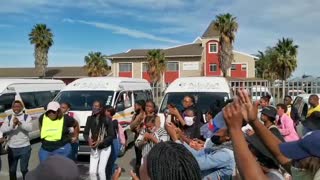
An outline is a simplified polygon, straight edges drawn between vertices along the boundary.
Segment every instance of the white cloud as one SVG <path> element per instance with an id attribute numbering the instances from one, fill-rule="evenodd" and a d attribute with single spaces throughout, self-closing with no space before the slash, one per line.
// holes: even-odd
<path id="1" fill-rule="evenodd" d="M 63 19 L 63 22 L 74 23 L 79 23 L 88 25 L 93 26 L 97 28 L 108 30 L 110 30 L 115 34 L 120 34 L 125 35 L 136 38 L 141 38 L 146 39 L 163 42 L 173 43 L 177 44 L 182 42 L 176 40 L 163 37 L 159 37 L 152 34 L 151 34 L 144 32 L 119 26 L 107 23 L 98 22 L 92 21 L 76 20 L 70 19 Z"/>
<path id="2" fill-rule="evenodd" d="M 144 24 L 148 24 L 152 34 L 121 26 L 105 23 L 101 23 L 101 21 L 76 21 L 72 19 L 65 19 L 65 23 L 81 23 L 111 31 L 116 34 L 121 34 L 137 38 L 151 39 L 159 42 L 172 43 L 179 43 L 174 39 L 159 37 L 153 34 L 162 34 L 169 35 L 176 34 L 177 38 L 186 37 L 191 37 L 183 41 L 191 41 L 196 37 L 202 35 L 210 21 L 214 19 L 217 14 L 229 12 L 235 15 L 239 23 L 239 29 L 236 40 L 236 49 L 245 51 L 251 54 L 263 49 L 268 46 L 273 46 L 281 37 L 291 37 L 299 46 L 299 66 L 296 75 L 300 74 L 305 71 L 316 74 L 320 66 L 317 62 L 318 52 L 320 41 L 317 34 L 320 30 L 320 24 L 317 22 L 320 17 L 320 0 L 309 0 L 305 1 L 297 0 L 286 1 L 268 0 L 257 1 L 247 0 L 220 1 L 216 0 L 123 0 L 88 0 L 84 1 L 70 0 L 69 1 L 61 0 L 52 1 L 48 0 L 12 0 L 1 3 L 0 13 L 22 13 L 27 14 L 32 11 L 44 8 L 54 10 L 62 11 L 66 8 L 76 8 L 81 9 L 83 13 L 93 15 L 98 18 L 109 18 L 128 19 L 137 25 Z"/>

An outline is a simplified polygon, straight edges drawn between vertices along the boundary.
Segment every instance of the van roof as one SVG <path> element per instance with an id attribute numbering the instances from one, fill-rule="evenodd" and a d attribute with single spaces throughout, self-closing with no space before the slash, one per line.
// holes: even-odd
<path id="1" fill-rule="evenodd" d="M 0 93 L 4 91 L 8 86 L 15 84 L 64 84 L 64 82 L 60 80 L 43 79 L 0 79 Z"/>
<path id="2" fill-rule="evenodd" d="M 84 78 L 78 79 L 67 85 L 62 91 L 67 91 L 88 90 L 107 90 L 116 91 L 121 90 L 128 87 L 129 86 L 131 90 L 140 89 L 151 89 L 150 85 L 148 81 L 144 79 L 133 78 L 117 77 L 87 77 L 89 78 Z M 139 83 L 139 85 L 136 84 Z"/>
<path id="3" fill-rule="evenodd" d="M 182 78 L 179 78 L 172 82 L 169 86 L 166 91 L 166 93 L 171 92 L 228 92 L 229 94 L 230 90 L 229 84 L 228 82 L 225 78 L 221 77 L 186 77 Z"/>

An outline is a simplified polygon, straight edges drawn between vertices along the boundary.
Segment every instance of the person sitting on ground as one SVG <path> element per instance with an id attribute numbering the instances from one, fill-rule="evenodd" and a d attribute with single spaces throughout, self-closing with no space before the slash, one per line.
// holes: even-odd
<path id="1" fill-rule="evenodd" d="M 221 129 L 211 138 L 215 146 L 208 148 L 204 148 L 204 142 L 196 140 L 191 140 L 185 137 L 182 131 L 180 131 L 171 123 L 167 123 L 166 128 L 172 139 L 174 141 L 178 143 L 182 143 L 193 155 L 197 161 L 200 167 L 202 179 L 220 180 L 221 179 L 231 179 L 234 173 L 235 167 L 235 163 L 231 144 L 223 144 L 231 139 L 228 135 L 227 129 Z"/>
<path id="2" fill-rule="evenodd" d="M 249 96 L 246 92 L 242 91 L 240 93 L 240 98 L 241 106 L 236 104 L 234 106 L 230 106 L 226 109 L 224 111 L 228 127 L 233 129 L 231 138 L 232 137 L 234 147 L 239 147 L 233 151 L 238 153 L 236 155 L 237 163 L 240 167 L 240 174 L 246 179 L 266 179 L 256 162 L 248 153 L 249 150 L 242 145 L 242 137 L 237 129 L 241 129 L 240 125 L 244 119 L 250 123 L 255 132 L 277 160 L 292 176 L 293 180 L 316 180 L 320 179 L 320 137 L 320 132 L 319 130 L 308 133 L 301 139 L 297 141 L 283 143 L 276 137 L 264 126 L 258 121 L 256 116 L 257 112 L 257 107 L 253 105 Z"/>
<path id="3" fill-rule="evenodd" d="M 144 162 L 140 169 L 141 180 L 201 180 L 200 168 L 196 160 L 190 152 L 181 144 L 170 141 L 166 142 L 161 142 L 155 145 L 144 159 L 145 164 Z M 113 177 L 113 180 L 119 180 L 121 175 L 121 168 L 118 168 Z M 131 175 L 133 180 L 139 180 L 139 178 L 131 170 Z"/>
<path id="4" fill-rule="evenodd" d="M 283 104 L 278 104 L 277 106 L 278 114 L 279 118 L 276 123 L 278 127 L 280 132 L 284 138 L 286 142 L 289 142 L 299 140 L 299 136 L 296 131 L 295 128 L 293 120 L 286 114 L 287 110 L 287 106 Z"/>
<path id="5" fill-rule="evenodd" d="M 142 160 L 144 156 L 145 157 L 154 146 L 154 145 L 159 143 L 160 142 L 164 142 L 169 140 L 168 134 L 167 133 L 165 129 L 161 128 L 156 128 L 156 117 L 154 116 L 147 116 L 145 119 L 145 126 L 147 126 L 143 129 L 141 131 L 135 143 L 136 146 L 142 149 Z"/>

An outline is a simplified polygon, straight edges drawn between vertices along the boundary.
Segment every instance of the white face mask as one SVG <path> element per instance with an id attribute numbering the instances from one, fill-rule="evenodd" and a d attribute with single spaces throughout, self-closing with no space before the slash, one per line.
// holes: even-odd
<path id="1" fill-rule="evenodd" d="M 194 117 L 185 117 L 184 119 L 186 123 L 187 126 L 192 126 L 194 123 Z"/>

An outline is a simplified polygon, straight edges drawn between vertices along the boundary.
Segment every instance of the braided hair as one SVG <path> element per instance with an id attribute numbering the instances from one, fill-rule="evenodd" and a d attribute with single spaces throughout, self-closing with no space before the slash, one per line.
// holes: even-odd
<path id="1" fill-rule="evenodd" d="M 176 143 L 169 141 L 167 142 L 161 142 L 157 144 L 152 148 L 147 157 L 147 168 L 148 174 L 151 180 L 187 180 L 185 179 L 192 180 L 201 180 L 200 168 L 196 160 L 190 152 L 181 144 Z"/>

